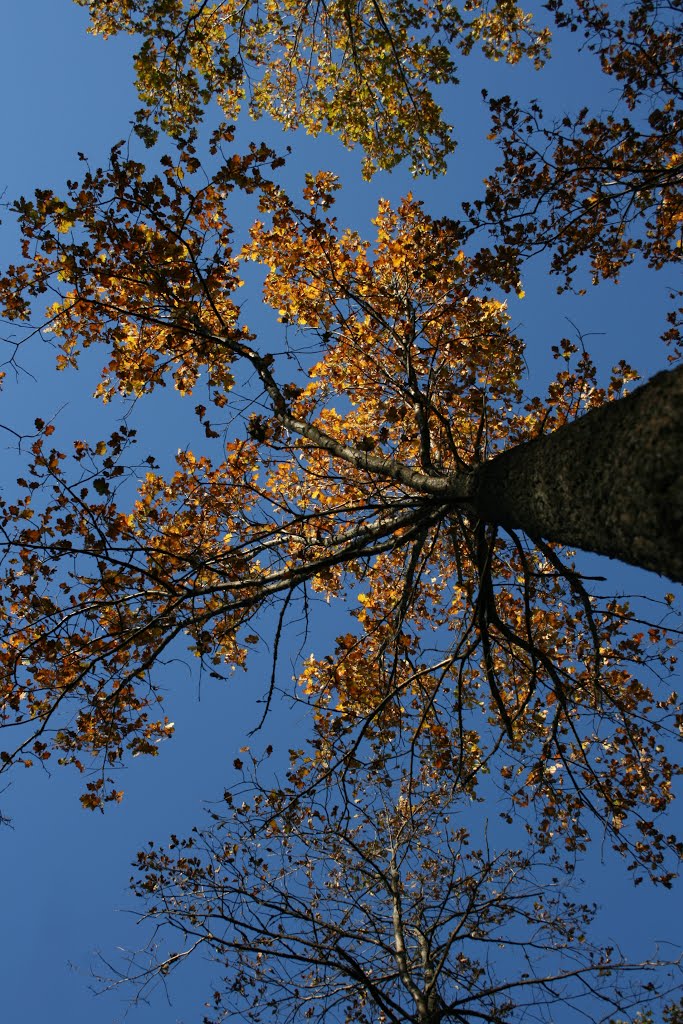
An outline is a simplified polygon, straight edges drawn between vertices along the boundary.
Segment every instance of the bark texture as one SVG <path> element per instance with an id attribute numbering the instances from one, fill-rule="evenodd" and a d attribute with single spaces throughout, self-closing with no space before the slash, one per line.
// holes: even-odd
<path id="1" fill-rule="evenodd" d="M 627 397 L 598 408 L 553 433 L 507 451 L 481 466 L 476 472 L 474 509 L 482 519 L 510 528 L 521 529 L 528 535 L 613 557 L 683 582 L 683 367 L 660 373 Z"/>

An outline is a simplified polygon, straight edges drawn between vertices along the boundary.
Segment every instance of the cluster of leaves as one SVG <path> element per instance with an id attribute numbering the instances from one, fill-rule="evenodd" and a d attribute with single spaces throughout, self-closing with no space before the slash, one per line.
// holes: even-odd
<path id="1" fill-rule="evenodd" d="M 550 268 L 569 287 L 583 258 L 589 257 L 593 282 L 618 279 L 624 267 L 638 257 L 654 270 L 680 263 L 683 243 L 683 114 L 680 69 L 683 59 L 680 5 L 640 0 L 628 6 L 626 16 L 612 15 L 607 6 L 590 0 L 553 0 L 547 5 L 555 14 L 558 24 L 584 36 L 586 49 L 596 54 L 603 73 L 614 81 L 610 112 L 585 108 L 552 124 L 536 101 L 526 109 L 511 96 L 488 98 L 492 121 L 491 135 L 500 149 L 503 161 L 488 178 L 485 198 L 464 205 L 474 225 L 490 227 L 506 249 L 513 277 L 519 275 L 519 264 L 533 252 L 551 250 Z M 681 342 L 677 333 L 666 340 Z"/>
<path id="2" fill-rule="evenodd" d="M 665 1024 L 680 1024 L 681 1019 L 683 1019 L 683 999 L 677 1002 L 673 1002 L 666 1005 L 662 1012 L 662 1019 Z M 654 1016 L 652 1010 L 647 1009 L 638 1012 L 635 1018 L 635 1024 L 654 1024 Z"/>
<path id="3" fill-rule="evenodd" d="M 512 0 L 476 0 L 461 4 L 375 0 L 319 2 L 269 0 L 265 3 L 147 0 L 76 0 L 91 11 L 92 31 L 105 36 L 124 31 L 144 40 L 135 59 L 138 90 L 145 106 L 138 114 L 138 130 L 149 143 L 158 136 L 149 119 L 174 137 L 202 118 L 205 105 L 215 98 L 228 120 L 234 121 L 245 98 L 254 117 L 268 114 L 288 129 L 302 127 L 314 136 L 324 130 L 336 134 L 346 146 L 362 146 L 367 176 L 409 157 L 414 173 L 441 172 L 455 143 L 432 92 L 436 86 L 457 81 L 453 50 L 466 54 L 479 46 L 488 58 L 514 63 L 526 56 L 539 65 L 547 54 L 548 29 L 535 30 L 531 17 Z"/>

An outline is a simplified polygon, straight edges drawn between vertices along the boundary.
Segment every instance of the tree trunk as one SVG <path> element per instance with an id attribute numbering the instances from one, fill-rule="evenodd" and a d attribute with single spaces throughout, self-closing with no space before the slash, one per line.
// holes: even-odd
<path id="1" fill-rule="evenodd" d="M 595 409 L 557 431 L 507 451 L 481 466 L 476 472 L 474 508 L 482 519 L 509 528 L 521 529 L 528 535 L 613 557 L 683 582 L 683 366 L 660 373 L 627 397 Z"/>

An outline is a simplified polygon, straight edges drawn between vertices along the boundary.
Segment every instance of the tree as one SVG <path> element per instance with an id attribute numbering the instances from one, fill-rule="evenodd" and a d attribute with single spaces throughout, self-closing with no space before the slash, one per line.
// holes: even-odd
<path id="1" fill-rule="evenodd" d="M 490 461 L 478 473 L 475 511 L 486 521 L 524 530 L 527 534 L 616 557 L 677 579 L 683 579 L 683 481 L 676 462 L 683 445 L 683 372 L 680 368 L 662 372 L 627 398 L 592 410 L 576 421 L 521 448 L 516 446 Z"/>
<path id="2" fill-rule="evenodd" d="M 331 599 L 358 592 L 358 635 L 340 636 L 334 659 L 304 663 L 300 677 L 326 733 L 331 714 L 353 733 L 367 719 L 389 724 L 407 693 L 419 709 L 414 730 L 443 717 L 461 765 L 469 758 L 456 736 L 467 734 L 478 763 L 502 749 L 519 761 L 513 776 L 532 779 L 547 814 L 574 830 L 583 805 L 599 815 L 619 846 L 668 882 L 662 851 L 676 842 L 654 824 L 671 799 L 672 764 L 658 734 L 673 728 L 677 695 L 662 693 L 656 673 L 670 669 L 672 634 L 649 622 L 647 635 L 624 602 L 595 598 L 569 559 L 531 529 L 528 540 L 516 530 L 529 473 L 498 502 L 499 476 L 510 463 L 557 465 L 542 453 L 587 430 L 606 399 L 615 399 L 634 372 L 622 362 L 603 391 L 587 352 L 558 374 L 546 400 L 522 396 L 522 342 L 512 333 L 503 301 L 486 296 L 450 222 L 433 221 L 412 199 L 379 209 L 375 250 L 327 216 L 338 183 L 326 172 L 308 180 L 301 210 L 265 175 L 279 160 L 264 149 L 225 159 L 216 175 L 197 190 L 191 178 L 201 170 L 190 146 L 159 175 L 145 176 L 142 166 L 113 152 L 111 167 L 73 183 L 67 203 L 46 192 L 19 205 L 27 262 L 10 270 L 1 287 L 8 316 L 27 316 L 28 297 L 52 292 L 49 327 L 59 340 L 59 366 L 77 365 L 79 349 L 104 344 L 108 358 L 97 394 L 107 402 L 119 392 L 142 397 L 171 380 L 181 397 L 205 386 L 209 404 L 195 406 L 207 438 L 205 454 L 181 451 L 169 477 L 149 463 L 145 477 L 126 454 L 134 438 L 121 426 L 105 442 L 76 441 L 72 456 L 48 447 L 51 426 L 40 423 L 22 500 L 5 508 L 7 620 L 14 624 L 2 655 L 7 725 L 19 730 L 20 742 L 3 755 L 6 764 L 56 752 L 83 769 L 82 751 L 114 766 L 127 751 L 153 754 L 170 727 L 149 715 L 156 702 L 155 667 L 171 644 L 184 635 L 213 672 L 244 663 L 257 636 L 250 625 L 264 609 L 279 605 L 275 652 L 289 611 L 315 593 Z M 282 378 L 275 352 L 260 350 L 233 299 L 241 261 L 266 264 L 264 299 L 317 346 L 308 357 L 287 335 L 285 365 L 304 364 L 294 379 Z M 234 191 L 258 194 L 263 217 L 238 255 L 233 252 L 227 206 Z M 629 431 L 657 383 L 618 403 Z M 105 775 L 87 785 L 86 806 L 101 806 Z M 669 424 L 661 400 L 655 418 L 641 413 L 642 424 Z M 625 841 L 623 825 L 634 818 L 642 835 Z M 570 363 L 576 347 L 564 340 L 557 356 Z M 630 663 L 654 673 L 655 693 Z M 235 409 L 229 396 L 237 380 L 240 393 Z M 489 736 L 491 714 L 503 735 Z M 435 634 L 423 655 L 424 631 Z M 666 428 L 659 443 L 669 452 Z"/>
<path id="3" fill-rule="evenodd" d="M 419 779 L 395 771 L 376 749 L 373 768 L 347 771 L 341 780 L 305 792 L 295 769 L 292 786 L 268 785 L 258 777 L 263 768 L 247 753 L 250 769 L 242 761 L 243 781 L 211 815 L 212 822 L 185 840 L 174 837 L 167 849 L 151 845 L 137 856 L 134 890 L 145 906 L 140 916 L 153 927 L 151 946 L 134 954 L 109 984 L 134 983 L 141 998 L 194 955 L 213 958 L 226 972 L 204 1020 L 305 1020 L 367 1024 L 378 1020 L 398 1024 L 444 1024 L 448 1021 L 477 1022 L 552 1021 L 561 1006 L 562 1019 L 604 1020 L 609 1014 L 643 1004 L 656 971 L 661 999 L 671 983 L 660 961 L 629 963 L 616 949 L 595 947 L 587 935 L 596 909 L 567 899 L 566 881 L 536 853 L 496 852 L 487 833 L 472 837 L 472 804 L 447 777 L 424 771 Z"/>

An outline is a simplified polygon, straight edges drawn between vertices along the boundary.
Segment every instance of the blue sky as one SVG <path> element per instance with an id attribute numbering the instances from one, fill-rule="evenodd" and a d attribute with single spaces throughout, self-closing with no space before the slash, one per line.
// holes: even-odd
<path id="1" fill-rule="evenodd" d="M 176 721 L 177 735 L 157 759 L 134 762 L 122 775 L 125 803 L 103 815 L 84 812 L 78 802 L 79 780 L 65 771 L 49 776 L 36 769 L 18 776 L 2 798 L 2 810 L 11 816 L 14 828 L 0 830 L 0 867 L 4 884 L 0 923 L 0 986 L 3 1021 L 105 1024 L 124 1019 L 130 992 L 93 997 L 87 988 L 94 950 L 113 958 L 116 948 L 140 945 L 127 890 L 130 860 L 146 840 L 186 831 L 200 819 L 203 801 L 217 796 L 231 780 L 231 762 L 259 714 L 254 699 L 264 686 L 267 663 L 254 662 L 248 673 L 224 688 L 198 679 L 191 664 L 168 667 L 168 714 Z M 4 101 L 0 187 L 11 198 L 40 186 L 61 188 L 65 178 L 79 175 L 78 151 L 86 152 L 94 166 L 105 160 L 111 144 L 129 134 L 129 120 L 136 105 L 126 40 L 104 41 L 85 36 L 86 13 L 68 0 L 33 0 L 5 5 L 0 43 L 0 74 Z M 544 391 L 549 345 L 571 331 L 568 316 L 584 331 L 600 335 L 596 356 L 604 370 L 626 353 L 647 376 L 665 365 L 666 356 L 656 340 L 661 328 L 657 307 L 664 285 L 648 286 L 636 271 L 627 275 L 623 288 L 605 287 L 581 300 L 554 296 L 554 286 L 539 268 L 524 281 L 528 299 L 510 303 L 514 320 L 529 342 L 530 390 Z M 340 172 L 345 188 L 338 206 L 340 222 L 349 217 L 364 234 L 380 194 L 394 198 L 411 189 L 435 212 L 454 215 L 481 177 L 483 107 L 477 97 L 481 82 L 465 68 L 462 89 L 451 117 L 464 140 L 446 180 L 413 182 L 405 172 L 378 176 L 369 186 L 360 180 L 360 157 L 342 152 L 333 140 L 285 139 L 294 148 L 287 172 L 288 181 L 303 181 L 303 171 L 329 167 Z M 607 904 L 606 931 L 623 941 L 672 935 L 675 896 L 631 889 L 612 857 L 596 849 L 589 864 L 585 897 Z M 61 409 L 60 427 L 78 436 L 92 428 L 77 397 L 74 378 L 54 378 L 41 352 L 22 356 L 25 367 L 38 376 L 6 381 L 1 421 L 26 425 L 37 415 L 47 417 Z M 501 67 L 490 72 L 489 88 L 525 88 L 568 110 L 594 87 L 589 68 L 579 75 L 559 61 L 542 79 Z M 171 991 L 171 1006 L 161 991 L 151 1005 L 131 1008 L 127 1020 L 144 1024 L 200 1021 L 206 968 L 198 962 Z M 647 575 L 600 562 L 614 589 L 659 594 L 672 588 Z M 2 490 L 10 491 L 16 467 L 10 436 L 0 435 Z M 9 217 L 0 228 L 0 260 L 12 260 L 16 238 Z M 166 429 L 163 405 L 145 422 L 149 437 L 162 437 Z M 249 129 L 251 138 L 281 139 L 263 120 Z M 318 633 L 318 643 L 335 632 L 332 612 Z M 286 745 L 290 736 L 278 736 L 277 721 L 268 724 L 275 741 Z M 288 724 L 294 732 L 304 722 Z"/>

